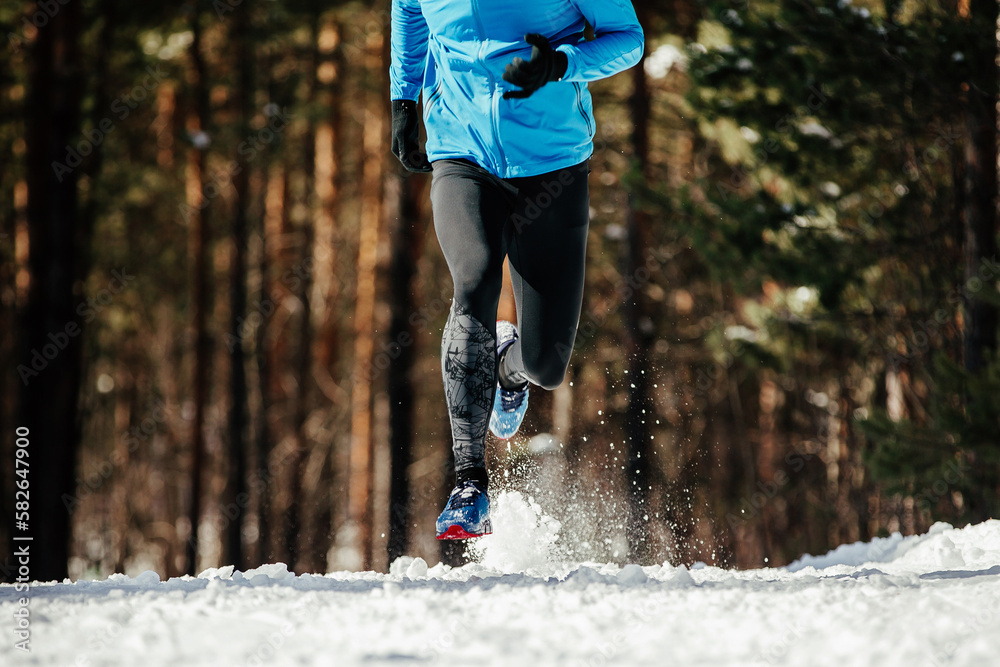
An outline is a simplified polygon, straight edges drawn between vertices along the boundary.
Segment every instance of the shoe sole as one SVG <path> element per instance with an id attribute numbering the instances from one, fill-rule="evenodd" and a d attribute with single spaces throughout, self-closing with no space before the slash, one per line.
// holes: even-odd
<path id="1" fill-rule="evenodd" d="M 453 539 L 470 539 L 492 534 L 491 525 L 487 522 L 484 532 L 479 534 L 473 534 L 468 532 L 461 526 L 456 524 L 451 526 L 444 532 L 436 536 L 436 539 L 440 540 Z"/>

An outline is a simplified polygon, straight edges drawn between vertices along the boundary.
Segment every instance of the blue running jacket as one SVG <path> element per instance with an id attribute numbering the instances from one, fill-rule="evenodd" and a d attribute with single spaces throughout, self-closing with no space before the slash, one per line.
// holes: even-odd
<path id="1" fill-rule="evenodd" d="M 592 102 L 586 83 L 616 74 L 639 62 L 645 39 L 630 0 L 392 0 L 390 90 L 391 100 L 416 100 L 422 89 L 429 161 L 466 157 L 501 178 L 532 176 L 578 164 L 592 155 L 595 126 Z M 520 89 L 502 79 L 505 66 L 517 56 L 530 60 L 531 48 L 524 40 L 525 33 L 541 33 L 568 58 L 568 69 L 560 81 L 547 83 L 528 98 L 503 100 L 503 91 Z M 593 26 L 596 38 L 589 42 L 584 39 L 585 20 Z"/>

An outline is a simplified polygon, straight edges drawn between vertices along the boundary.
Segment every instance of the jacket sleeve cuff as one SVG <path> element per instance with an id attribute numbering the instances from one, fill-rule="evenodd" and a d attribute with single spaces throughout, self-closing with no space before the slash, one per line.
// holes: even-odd
<path id="1" fill-rule="evenodd" d="M 565 54 L 567 58 L 567 68 L 559 81 L 573 81 L 578 76 L 580 68 L 579 63 L 579 51 L 576 46 L 569 44 L 564 44 L 557 47 L 556 50 Z"/>
<path id="2" fill-rule="evenodd" d="M 390 100 L 408 100 L 417 101 L 420 95 L 422 86 L 418 84 L 400 81 L 401 82 L 393 82 L 390 88 Z"/>

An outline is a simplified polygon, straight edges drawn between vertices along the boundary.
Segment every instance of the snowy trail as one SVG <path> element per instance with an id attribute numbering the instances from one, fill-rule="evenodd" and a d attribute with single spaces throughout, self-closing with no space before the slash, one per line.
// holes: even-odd
<path id="1" fill-rule="evenodd" d="M 478 562 L 454 570 L 440 565 L 428 569 L 422 560 L 400 559 L 389 575 L 368 572 L 291 576 L 281 563 L 241 573 L 225 568 L 163 582 L 152 572 L 94 582 L 35 584 L 31 591 L 31 654 L 14 650 L 13 630 L 5 630 L 0 664 L 69 665 L 427 665 L 842 665 L 915 666 L 1000 664 L 1000 520 L 956 530 L 939 523 L 926 535 L 907 538 L 893 537 L 845 547 L 820 557 L 806 557 L 786 568 L 739 571 L 588 564 L 567 566 L 547 563 L 539 554 L 513 548 L 519 538 L 495 535 Z M 12 627 L 17 595 L 9 584 L 0 587 L 0 622 Z M 519 532 L 522 537 L 554 528 L 541 522 Z"/>

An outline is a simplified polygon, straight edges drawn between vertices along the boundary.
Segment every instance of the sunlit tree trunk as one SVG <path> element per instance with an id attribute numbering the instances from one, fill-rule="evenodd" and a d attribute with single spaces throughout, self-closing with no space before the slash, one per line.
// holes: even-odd
<path id="1" fill-rule="evenodd" d="M 321 82 L 325 85 L 324 106 L 329 108 L 329 116 L 318 124 L 316 139 L 316 190 L 318 205 L 315 246 L 317 262 L 314 287 L 314 298 L 317 302 L 317 332 L 315 346 L 315 359 L 320 387 L 331 400 L 337 400 L 339 388 L 333 386 L 333 366 L 337 360 L 338 352 L 337 319 L 338 313 L 335 306 L 341 289 L 335 273 L 340 229 L 338 223 L 343 172 L 341 167 L 347 148 L 343 130 L 343 114 L 344 96 L 346 91 L 340 25 L 334 24 L 324 27 L 324 36 L 321 40 L 325 60 L 321 67 Z"/>
<path id="2" fill-rule="evenodd" d="M 380 86 L 368 97 L 375 97 L 366 113 L 363 135 L 364 159 L 362 178 L 362 203 L 360 238 L 356 272 L 357 288 L 354 318 L 354 367 L 352 375 L 350 469 L 348 517 L 352 528 L 357 531 L 359 548 L 363 567 L 368 570 L 372 561 L 372 392 L 371 381 L 373 353 L 373 332 L 377 252 L 379 229 L 382 213 L 382 182 L 385 154 L 385 114 L 384 87 Z M 369 69 L 381 70 L 382 35 L 378 35 L 371 47 Z"/>
<path id="3" fill-rule="evenodd" d="M 757 423 L 758 445 L 756 459 L 756 481 L 764 487 L 755 484 L 754 493 L 761 489 L 766 490 L 774 483 L 775 469 L 774 463 L 777 456 L 777 412 L 782 398 L 780 389 L 774 380 L 766 379 L 760 382 L 757 399 Z M 761 517 L 759 521 L 764 557 L 773 557 L 777 543 L 774 533 L 775 509 L 772 503 L 767 503 L 760 508 Z"/>
<path id="4" fill-rule="evenodd" d="M 317 122 L 315 137 L 315 233 L 313 241 L 314 266 L 311 304 L 315 326 L 311 375 L 320 394 L 322 412 L 332 416 L 347 406 L 346 391 L 334 381 L 334 367 L 339 359 L 338 317 L 342 314 L 339 307 L 340 285 L 337 275 L 337 252 L 340 230 L 338 218 L 341 189 L 341 162 L 347 148 L 343 135 L 344 71 L 341 44 L 341 29 L 338 22 L 324 22 L 320 31 L 317 106 L 330 111 Z M 334 429 L 323 429 L 321 438 L 314 442 L 307 466 L 306 494 L 314 499 L 314 507 L 305 530 L 309 543 L 302 547 L 310 563 L 317 567 L 325 563 L 332 543 L 333 506 L 338 497 L 333 484 L 334 441 L 337 434 Z"/>

